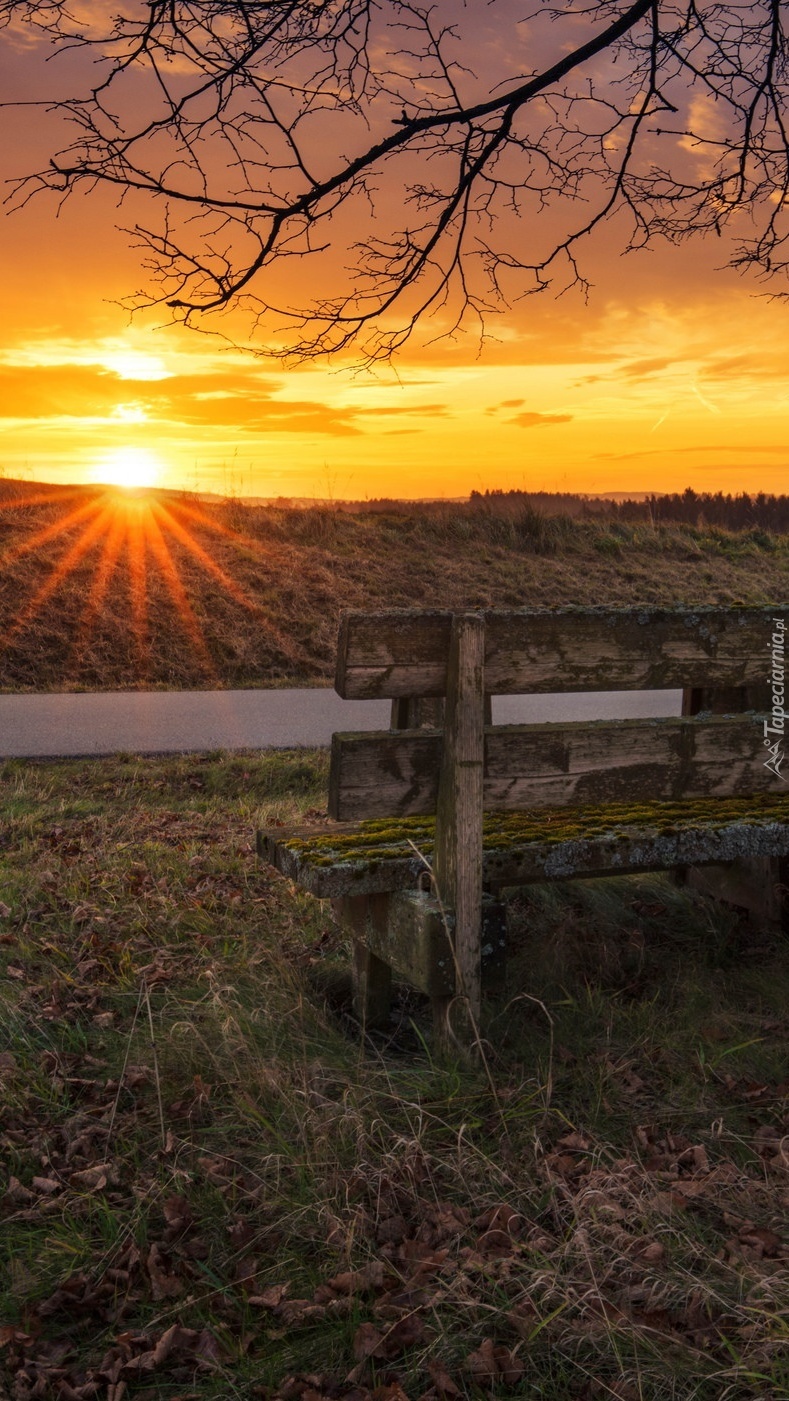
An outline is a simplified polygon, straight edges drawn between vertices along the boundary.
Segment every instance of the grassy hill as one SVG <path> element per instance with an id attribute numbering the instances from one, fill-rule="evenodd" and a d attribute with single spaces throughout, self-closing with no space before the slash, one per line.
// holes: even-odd
<path id="1" fill-rule="evenodd" d="M 331 680 L 338 618 L 344 608 L 430 606 L 465 608 L 596 603 L 633 604 L 772 602 L 789 598 L 789 537 L 766 532 L 544 516 L 522 502 L 414 503 L 347 513 L 328 504 L 304 509 L 216 500 L 159 491 L 137 495 L 100 488 L 56 488 L 0 481 L 0 690 L 303 685 Z"/>

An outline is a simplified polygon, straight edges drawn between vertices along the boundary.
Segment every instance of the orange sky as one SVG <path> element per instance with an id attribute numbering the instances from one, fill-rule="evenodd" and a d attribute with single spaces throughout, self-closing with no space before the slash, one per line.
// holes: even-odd
<path id="1" fill-rule="evenodd" d="M 717 267 L 725 253 L 701 241 L 621 259 L 616 227 L 591 250 L 594 286 L 587 304 L 577 296 L 528 298 L 488 327 L 497 338 L 480 351 L 476 338 L 406 352 L 393 369 L 357 375 L 339 365 L 288 371 L 147 314 L 133 321 L 113 303 L 142 284 L 137 255 L 114 226 L 119 216 L 107 194 L 72 199 L 58 214 L 54 198 L 44 196 L 1 222 L 0 251 L 6 271 L 0 343 L 0 468 L 7 475 L 47 481 L 136 480 L 231 495 L 348 497 L 461 496 L 490 487 L 589 492 L 669 490 L 789 491 L 789 305 L 759 295 L 759 287 Z M 3 173 L 16 174 L 39 163 L 47 135 L 33 114 L 7 111 L 0 115 Z M 26 53 L 0 34 L 0 81 L 7 93 L 24 95 Z"/>

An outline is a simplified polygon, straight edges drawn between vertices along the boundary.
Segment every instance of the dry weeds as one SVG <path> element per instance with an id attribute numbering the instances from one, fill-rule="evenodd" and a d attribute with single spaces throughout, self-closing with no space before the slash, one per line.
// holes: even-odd
<path id="1" fill-rule="evenodd" d="M 348 952 L 327 908 L 300 895 L 251 855 L 256 821 L 321 820 L 326 757 L 302 754 L 5 765 L 0 776 L 0 1040 L 2 1188 L 0 1395 L 22 1401 L 260 1398 L 269 1401 L 443 1401 L 515 1395 L 570 1401 L 712 1401 L 789 1396 L 789 1133 L 786 948 L 657 877 L 535 890 L 514 909 L 508 996 L 485 1007 L 482 1025 L 497 1093 L 473 1068 L 431 1062 L 426 1042 L 427 1008 L 403 989 L 388 1033 L 360 1045 L 347 1010 Z"/>

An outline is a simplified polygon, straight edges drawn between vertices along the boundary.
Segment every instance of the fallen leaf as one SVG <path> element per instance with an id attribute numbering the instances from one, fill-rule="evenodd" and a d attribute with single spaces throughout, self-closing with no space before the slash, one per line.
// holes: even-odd
<path id="1" fill-rule="evenodd" d="M 327 1281 L 328 1288 L 336 1293 L 351 1295 L 381 1288 L 384 1280 L 384 1265 L 382 1261 L 375 1260 L 355 1271 L 348 1271 L 339 1274 Z"/>
<path id="2" fill-rule="evenodd" d="M 193 1214 L 188 1200 L 183 1195 L 172 1195 L 163 1202 L 163 1212 L 167 1226 L 165 1237 L 168 1243 L 187 1230 L 193 1223 Z"/>
<path id="3" fill-rule="evenodd" d="M 155 1241 L 151 1246 L 147 1258 L 146 1263 L 151 1285 L 152 1296 L 156 1300 L 175 1297 L 184 1291 L 184 1281 L 170 1271 L 165 1254 Z"/>
<path id="4" fill-rule="evenodd" d="M 251 1295 L 247 1298 L 247 1303 L 254 1306 L 275 1310 L 279 1306 L 291 1286 L 287 1283 L 268 1286 L 261 1294 Z"/>
<path id="5" fill-rule="evenodd" d="M 117 1180 L 117 1171 L 113 1165 L 108 1163 L 101 1163 L 88 1168 L 76 1171 L 69 1175 L 69 1184 L 90 1191 L 98 1191 L 107 1185 L 108 1181 Z"/>
<path id="6" fill-rule="evenodd" d="M 464 1367 L 483 1387 L 498 1382 L 513 1385 L 523 1377 L 524 1368 L 506 1346 L 495 1344 L 492 1339 L 484 1339 L 477 1350 L 469 1354 L 464 1363 Z"/>
<path id="7" fill-rule="evenodd" d="M 461 1390 L 453 1380 L 444 1364 L 438 1359 L 428 1360 L 427 1369 L 439 1396 L 452 1399 L 461 1395 Z"/>
<path id="8" fill-rule="evenodd" d="M 782 1238 L 773 1231 L 766 1228 L 748 1226 L 740 1230 L 739 1239 L 741 1243 L 750 1247 L 760 1256 L 776 1257 L 782 1244 Z"/>
<path id="9" fill-rule="evenodd" d="M 285 1301 L 278 1310 L 278 1314 L 287 1328 L 293 1328 L 308 1323 L 324 1319 L 326 1315 L 326 1307 L 307 1299 L 294 1299 Z"/>
<path id="10" fill-rule="evenodd" d="M 495 1206 L 486 1211 L 475 1223 L 476 1229 L 481 1232 L 491 1231 L 491 1230 L 504 1232 L 513 1237 L 520 1234 L 523 1223 L 523 1218 L 519 1212 L 507 1203 L 503 1203 Z"/>
<path id="11" fill-rule="evenodd" d="M 636 1240 L 630 1248 L 630 1253 L 637 1258 L 648 1263 L 657 1263 L 665 1258 L 665 1248 L 661 1242 L 650 1240 Z"/>
<path id="12" fill-rule="evenodd" d="M 369 1322 L 364 1322 L 357 1328 L 353 1341 L 353 1355 L 357 1361 L 363 1361 L 369 1357 L 375 1355 L 381 1343 L 382 1335 L 375 1325 Z"/>
<path id="13" fill-rule="evenodd" d="M 49 1195 L 61 1189 L 62 1184 L 57 1179 L 33 1176 L 31 1185 L 40 1193 Z"/>

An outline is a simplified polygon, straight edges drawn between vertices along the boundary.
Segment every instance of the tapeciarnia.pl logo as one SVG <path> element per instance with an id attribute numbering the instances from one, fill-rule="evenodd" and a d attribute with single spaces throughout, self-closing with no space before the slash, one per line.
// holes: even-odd
<path id="1" fill-rule="evenodd" d="M 772 697 L 772 707 L 769 720 L 764 720 L 764 745 L 768 748 L 770 757 L 765 762 L 765 766 L 785 782 L 786 776 L 780 772 L 786 757 L 783 742 L 787 715 L 784 709 L 785 691 L 785 645 L 786 623 L 783 618 L 772 618 L 774 630 L 771 637 L 771 667 L 770 682 Z"/>

